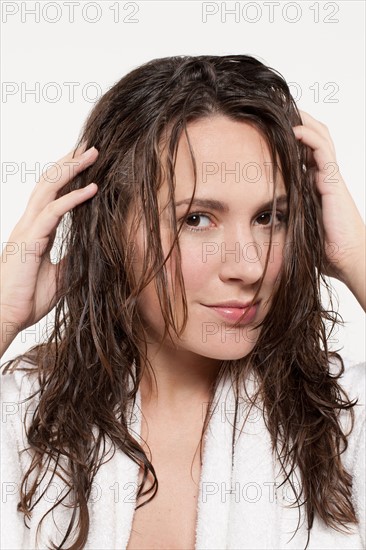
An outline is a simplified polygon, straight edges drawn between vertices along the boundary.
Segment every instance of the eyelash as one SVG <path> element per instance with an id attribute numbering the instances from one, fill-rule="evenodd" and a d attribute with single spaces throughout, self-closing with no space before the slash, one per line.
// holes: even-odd
<path id="1" fill-rule="evenodd" d="M 275 226 L 275 230 L 279 228 L 282 224 L 286 223 L 287 219 L 286 214 L 281 211 L 276 211 L 276 215 L 279 221 Z M 210 229 L 212 227 L 198 228 L 192 227 L 185 225 L 185 229 L 192 232 L 202 232 Z M 190 217 L 197 216 L 204 216 L 210 218 L 209 214 L 201 212 L 192 212 L 185 217 L 186 222 Z M 256 219 L 264 215 L 272 215 L 272 211 L 265 211 L 258 215 Z M 271 229 L 271 223 L 265 226 L 266 231 Z"/>

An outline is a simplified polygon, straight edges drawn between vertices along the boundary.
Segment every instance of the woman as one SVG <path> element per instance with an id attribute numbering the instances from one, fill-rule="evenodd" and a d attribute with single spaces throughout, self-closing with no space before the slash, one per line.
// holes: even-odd
<path id="1" fill-rule="evenodd" d="M 336 313 L 323 308 L 319 290 L 325 274 L 345 282 L 365 310 L 364 266 L 364 224 L 337 168 L 333 143 L 325 126 L 298 110 L 281 75 L 250 56 L 232 55 L 156 59 L 128 73 L 101 98 L 86 122 L 78 147 L 41 178 L 9 240 L 36 251 L 24 264 L 16 254 L 2 263 L 2 317 L 11 338 L 55 307 L 54 329 L 47 342 L 5 364 L 3 383 L 5 441 L 6 479 L 11 481 L 3 513 L 16 528 L 6 534 L 6 547 L 93 548 L 364 548 L 362 442 L 364 364 L 345 369 L 340 354 L 328 350 L 326 322 L 337 323 Z M 65 224 L 58 264 L 51 264 L 49 256 L 60 220 L 68 212 L 69 225 Z"/>

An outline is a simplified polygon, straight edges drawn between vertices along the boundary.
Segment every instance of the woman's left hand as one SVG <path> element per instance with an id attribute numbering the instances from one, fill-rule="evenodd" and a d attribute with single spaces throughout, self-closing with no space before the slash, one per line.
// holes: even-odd
<path id="1" fill-rule="evenodd" d="M 325 274 L 338 279 L 345 283 L 355 296 L 362 307 L 366 310 L 366 289 L 365 285 L 366 269 L 366 238 L 365 225 L 353 199 L 339 171 L 336 156 L 334 145 L 327 127 L 304 111 L 299 111 L 304 125 L 292 127 L 296 137 L 311 148 L 314 164 L 317 170 L 316 179 L 317 190 L 321 196 L 322 218 L 325 234 L 326 256 L 330 267 Z"/>

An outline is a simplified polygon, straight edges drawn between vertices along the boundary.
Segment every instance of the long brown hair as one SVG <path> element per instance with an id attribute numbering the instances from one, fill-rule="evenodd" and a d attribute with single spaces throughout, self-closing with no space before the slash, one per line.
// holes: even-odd
<path id="1" fill-rule="evenodd" d="M 54 327 L 46 342 L 5 364 L 7 371 L 15 370 L 21 358 L 30 365 L 23 370 L 36 373 L 40 390 L 37 404 L 27 434 L 32 463 L 22 482 L 18 508 L 30 518 L 40 480 L 30 475 L 41 470 L 44 459 L 66 457 L 67 467 L 62 474 L 74 496 L 79 518 L 71 517 L 68 531 L 59 547 L 64 549 L 71 531 L 75 537 L 70 549 L 75 550 L 85 546 L 89 529 L 88 500 L 93 479 L 102 462 L 106 438 L 143 468 L 144 474 L 137 497 L 153 493 L 141 506 L 147 504 L 156 494 L 158 481 L 152 464 L 141 447 L 128 431 L 127 407 L 135 400 L 142 374 L 148 363 L 142 324 L 136 305 L 140 291 L 154 278 L 165 322 L 165 337 L 171 329 L 179 336 L 187 321 L 187 307 L 179 260 L 179 231 L 172 208 L 173 245 L 178 253 L 178 283 L 184 307 L 183 327 L 174 326 L 174 308 L 167 291 L 166 258 L 163 253 L 160 237 L 157 195 L 165 174 L 170 188 L 170 197 L 174 198 L 174 166 L 179 138 L 184 131 L 189 142 L 187 124 L 193 120 L 220 114 L 255 125 L 267 141 L 275 167 L 281 170 L 288 197 L 288 215 L 285 253 L 272 305 L 262 324 L 259 337 L 252 351 L 240 360 L 224 361 L 212 390 L 213 397 L 220 378 L 228 371 L 234 377 L 236 393 L 244 386 L 249 367 L 257 374 L 266 421 L 273 447 L 287 477 L 298 466 L 302 477 L 302 491 L 309 533 L 316 513 L 329 526 L 339 530 L 357 521 L 351 498 L 351 477 L 342 464 L 340 456 L 347 447 L 347 435 L 342 430 L 339 418 L 341 410 L 349 410 L 353 425 L 353 406 L 337 381 L 345 369 L 341 357 L 328 349 L 328 339 L 338 318 L 335 311 L 323 309 L 320 292 L 322 282 L 331 291 L 322 274 L 327 270 L 319 200 L 307 147 L 297 142 L 291 127 L 302 122 L 285 80 L 279 73 L 252 57 L 243 55 L 169 57 L 153 60 L 131 71 L 102 96 L 88 117 L 77 146 L 83 142 L 98 149 L 99 155 L 95 163 L 76 177 L 60 192 L 59 196 L 94 181 L 100 186 L 96 195 L 70 212 L 64 225 L 60 257 L 67 254 L 64 271 L 58 277 Z M 141 221 L 147 227 L 143 275 L 140 281 L 133 280 L 131 267 L 134 251 L 133 234 Z M 338 375 L 331 374 L 328 363 L 332 357 L 338 358 L 341 367 Z M 126 227 L 126 219 L 133 206 L 138 207 L 132 228 Z M 167 146 L 166 165 L 162 163 L 161 148 L 163 141 Z M 149 471 L 154 479 L 152 486 L 144 491 Z M 207 413 L 202 434 L 210 421 Z M 195 155 L 191 152 L 196 176 Z"/>

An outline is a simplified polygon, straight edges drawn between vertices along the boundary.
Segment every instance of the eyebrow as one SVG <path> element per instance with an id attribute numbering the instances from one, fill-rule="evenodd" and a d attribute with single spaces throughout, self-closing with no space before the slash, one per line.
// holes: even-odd
<path id="1" fill-rule="evenodd" d="M 202 208 L 206 208 L 224 213 L 229 213 L 229 207 L 226 203 L 212 199 L 203 199 L 195 198 L 192 202 L 192 206 L 197 206 Z M 287 205 L 287 195 L 280 195 L 276 197 L 276 204 L 280 206 Z M 262 204 L 259 208 L 269 209 L 272 208 L 274 202 L 275 201 L 271 200 L 266 203 Z M 189 205 L 192 199 L 185 199 L 175 203 L 176 208 L 177 207 L 183 204 Z"/>

